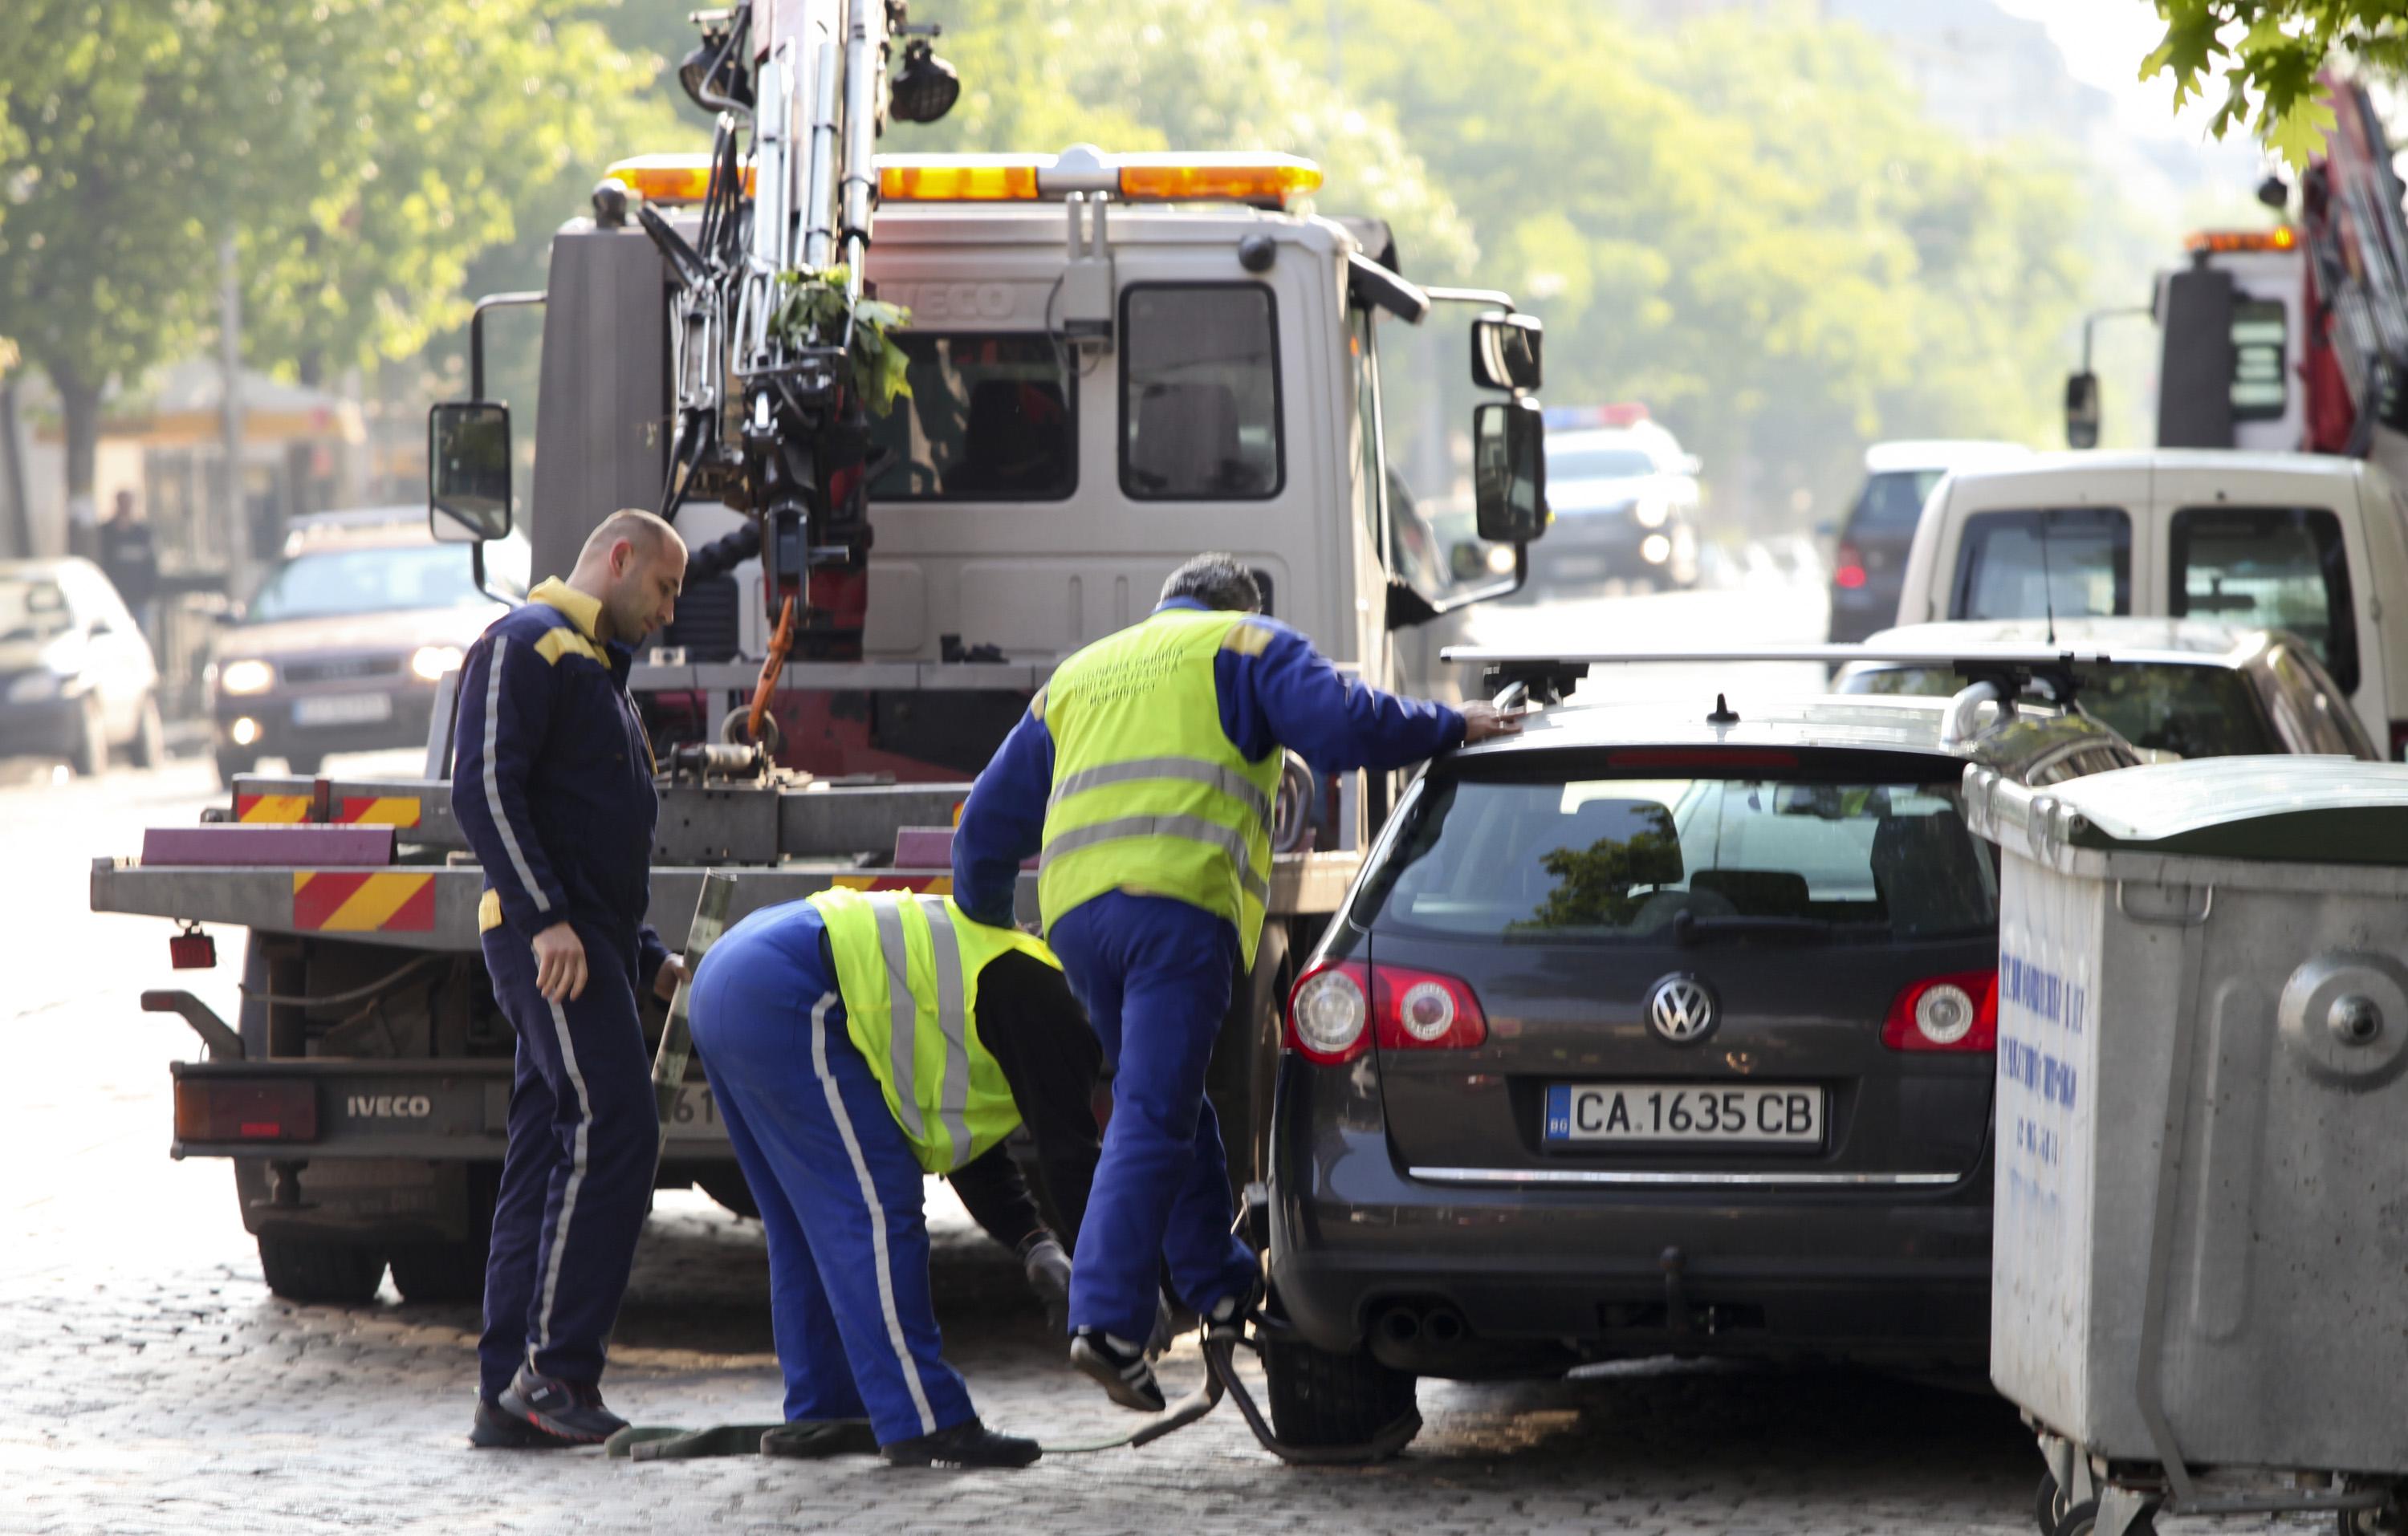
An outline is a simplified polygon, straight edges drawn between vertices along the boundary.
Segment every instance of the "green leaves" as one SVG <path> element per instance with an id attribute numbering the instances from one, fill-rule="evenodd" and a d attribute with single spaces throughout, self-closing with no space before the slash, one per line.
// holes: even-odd
<path id="1" fill-rule="evenodd" d="M 788 270 L 778 278 L 778 296 L 769 320 L 770 333 L 790 347 L 830 347 L 845 344 L 853 387 L 870 412 L 881 417 L 889 414 L 896 398 L 911 396 L 907 376 L 908 357 L 888 333 L 910 325 L 908 308 L 869 298 L 849 304 L 846 287 L 850 278 L 848 267 L 840 264 L 822 271 Z"/>
<path id="2" fill-rule="evenodd" d="M 2218 138 L 2244 124 L 2297 172 L 2322 149 L 2334 117 L 2321 98 L 2318 71 L 2352 58 L 2364 69 L 2396 76 L 2408 70 L 2408 13 L 2394 0 L 2153 0 L 2167 27 L 2164 38 L 2141 65 L 2142 79 L 2172 75 L 2176 108 L 2201 97 L 2220 77 L 2225 93 L 2209 124 Z"/>

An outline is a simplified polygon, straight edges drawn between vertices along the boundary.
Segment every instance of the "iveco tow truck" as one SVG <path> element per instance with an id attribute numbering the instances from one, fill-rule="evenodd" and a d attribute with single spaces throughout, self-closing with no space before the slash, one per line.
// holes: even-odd
<path id="1" fill-rule="evenodd" d="M 1430 685 L 1448 613 L 1521 584 L 1525 544 L 1545 527 L 1538 323 L 1497 292 L 1431 290 L 1406 280 L 1385 228 L 1310 213 L 1319 169 L 1283 153 L 875 155 L 877 125 L 942 112 L 952 76 L 888 0 L 767 0 L 708 16 L 686 87 L 722 118 L 710 156 L 624 161 L 553 239 L 545 291 L 483 299 L 472 323 L 472 398 L 430 413 L 430 519 L 437 536 L 480 545 L 513 523 L 509 410 L 484 396 L 484 321 L 501 307 L 542 306 L 541 383 L 526 525 L 538 575 L 563 571 L 599 518 L 630 505 L 671 513 L 695 551 L 677 626 L 639 658 L 633 683 L 658 741 L 660 807 L 650 916 L 673 950 L 683 940 L 706 870 L 736 875 L 733 916 L 833 884 L 945 891 L 952 821 L 974 774 L 1059 660 L 1149 611 L 1165 573 L 1199 548 L 1237 551 L 1258 570 L 1274 611 L 1372 683 Z M 179 962 L 213 960 L 201 923 L 248 929 L 239 1018 L 225 1022 L 185 992 L 146 994 L 145 1008 L 182 1013 L 206 1044 L 206 1060 L 175 1062 L 174 1156 L 225 1157 L 269 1287 L 294 1299 L 365 1299 L 389 1270 L 406 1300 L 477 1296 L 507 1116 L 513 1039 L 488 994 L 475 918 L 482 882 L 449 811 L 450 710 L 438 707 L 422 779 L 243 776 L 200 825 L 150 830 L 139 855 L 95 860 L 92 907 L 179 921 Z M 1239 983 L 1212 1077 L 1240 1175 L 1259 1167 L 1281 1004 L 1391 803 L 1383 775 L 1323 783 L 1292 760 L 1281 795 L 1271 913 L 1253 974 Z M 1476 385 L 1470 471 L 1484 587 L 1431 594 L 1401 581 L 1374 317 L 1422 323 L 1446 305 L 1468 317 Z M 678 1096 L 662 1180 L 747 1203 L 705 1084 Z M 878 379 L 853 366 L 881 340 L 900 349 L 909 393 L 877 411 Z"/>

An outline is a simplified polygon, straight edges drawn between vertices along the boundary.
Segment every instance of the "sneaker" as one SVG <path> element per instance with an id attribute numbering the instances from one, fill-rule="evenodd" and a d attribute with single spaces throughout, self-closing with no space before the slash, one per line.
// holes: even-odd
<path id="1" fill-rule="evenodd" d="M 1222 1298 L 1204 1311 L 1202 1317 L 1207 1342 L 1243 1342 L 1247 1324 L 1255 1319 L 1263 1295 L 1260 1281 L 1249 1281 L 1241 1289 Z"/>
<path id="2" fill-rule="evenodd" d="M 546 1435 L 569 1444 L 599 1444 L 627 1423 L 604 1406 L 597 1385 L 565 1381 L 539 1375 L 529 1366 L 522 1366 L 499 1400 L 499 1408 Z"/>
<path id="3" fill-rule="evenodd" d="M 477 1405 L 468 1439 L 473 1447 L 494 1449 L 542 1449 L 565 1447 L 573 1443 L 544 1432 L 528 1422 L 507 1412 L 494 1400 L 480 1399 Z"/>
<path id="4" fill-rule="evenodd" d="M 966 1468 L 1024 1468 L 1039 1460 L 1042 1451 L 1036 1441 L 995 1433 L 974 1417 L 926 1435 L 880 1447 L 890 1467 L 921 1467 L 939 1465 Z"/>
<path id="5" fill-rule="evenodd" d="M 1068 1256 L 1052 1232 L 1040 1230 L 1023 1242 L 1020 1255 L 1027 1283 L 1045 1309 L 1049 1327 L 1056 1335 L 1068 1333 L 1071 1263 Z"/>
<path id="6" fill-rule="evenodd" d="M 1140 1346 L 1092 1327 L 1078 1329 L 1069 1351 L 1071 1364 L 1098 1383 L 1115 1404 L 1140 1412 L 1159 1413 L 1167 1408 L 1167 1400 Z"/>

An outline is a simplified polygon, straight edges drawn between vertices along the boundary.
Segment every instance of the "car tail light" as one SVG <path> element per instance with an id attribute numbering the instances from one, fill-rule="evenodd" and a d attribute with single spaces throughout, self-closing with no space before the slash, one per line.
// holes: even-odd
<path id="1" fill-rule="evenodd" d="M 1923 1052 L 1989 1053 L 1996 1049 L 1997 1019 L 1997 975 L 1994 970 L 1937 976 L 1916 982 L 1903 988 L 1893 1001 L 1882 1033 L 1885 1045 L 1898 1051 Z"/>
<path id="2" fill-rule="evenodd" d="M 301 1080 L 226 1081 L 197 1077 L 179 1077 L 174 1084 L 176 1140 L 182 1142 L 308 1141 L 318 1138 L 316 1085 Z"/>
<path id="3" fill-rule="evenodd" d="M 1866 584 L 1867 574 L 1861 552 L 1855 545 L 1843 542 L 1838 548 L 1835 560 L 1834 580 L 1837 586 L 1849 590 L 1860 589 Z"/>
<path id="4" fill-rule="evenodd" d="M 1340 1065 L 1362 1054 L 1369 1044 L 1369 969 L 1358 962 L 1343 961 L 1319 966 L 1300 978 L 1291 993 L 1287 1011 L 1285 1042 L 1288 1048 L 1321 1065 Z"/>
<path id="5" fill-rule="evenodd" d="M 2389 723 L 2390 756 L 2393 761 L 2408 760 L 2408 720 L 2394 720 Z"/>
<path id="6" fill-rule="evenodd" d="M 1376 963 L 1370 968 L 1375 1040 L 1383 1050 L 1440 1050 L 1478 1048 L 1487 1040 L 1484 1016 L 1469 984 L 1455 976 Z"/>

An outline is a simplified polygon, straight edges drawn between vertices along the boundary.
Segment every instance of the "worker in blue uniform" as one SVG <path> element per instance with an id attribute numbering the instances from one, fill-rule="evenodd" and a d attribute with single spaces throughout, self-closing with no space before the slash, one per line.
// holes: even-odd
<path id="1" fill-rule="evenodd" d="M 838 1445 L 862 1429 L 895 1466 L 1025 1467 L 1039 1455 L 1035 1442 L 996 1433 L 979 1421 L 962 1379 L 943 1359 L 930 1289 L 923 1180 L 999 1157 L 1002 1140 L 1027 1116 L 1053 1196 L 1074 1231 L 1093 1167 L 1094 1123 L 1086 1103 L 1099 1055 L 1052 956 L 1038 940 L 1009 926 L 975 925 L 944 897 L 837 888 L 752 913 L 721 938 L 700 962 L 689 1002 L 693 1038 L 763 1224 L 770 1260 L 773 1335 L 786 1383 L 785 1419 L 820 1428 Z"/>
<path id="2" fill-rule="evenodd" d="M 1251 969 L 1268 895 L 1269 823 L 1285 747 L 1320 772 L 1398 769 L 1461 743 L 1520 728 L 1517 717 L 1480 702 L 1462 710 L 1398 697 L 1346 679 L 1298 633 L 1264 616 L 1256 580 L 1234 555 L 1200 554 L 1172 573 L 1151 617 L 1077 653 L 1058 668 L 973 785 L 953 844 L 956 901 L 978 922 L 1008 923 L 1021 863 L 1038 854 L 1039 917 L 1113 1069 L 1112 1113 L 1072 1268 L 1070 1358 L 1123 1406 L 1153 1412 L 1166 1404 L 1143 1351 L 1163 1266 L 1179 1296 L 1221 1334 L 1240 1332 L 1259 1294 L 1259 1266 L 1231 1227 L 1225 1153 L 1204 1088 L 1206 1069 L 1236 975 Z"/>
<path id="3" fill-rule="evenodd" d="M 638 998 L 644 988 L 666 998 L 684 972 L 645 920 L 656 804 L 648 736 L 625 688 L 635 643 L 671 619 L 685 568 L 685 547 L 666 523 L 648 512 L 623 510 L 601 522 L 566 580 L 548 580 L 486 630 L 465 659 L 460 675 L 452 810 L 485 876 L 479 927 L 495 999 L 516 1035 L 515 1070 L 486 1279 L 479 1400 L 469 1438 L 478 1446 L 547 1447 L 599 1443 L 624 1423 L 603 1404 L 598 1383 L 654 1179 L 658 1129 Z"/>

